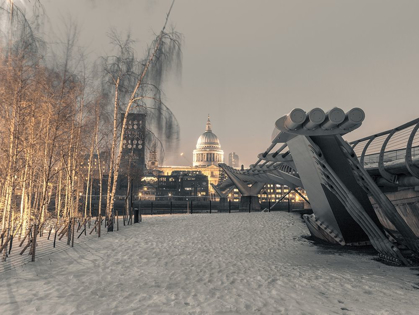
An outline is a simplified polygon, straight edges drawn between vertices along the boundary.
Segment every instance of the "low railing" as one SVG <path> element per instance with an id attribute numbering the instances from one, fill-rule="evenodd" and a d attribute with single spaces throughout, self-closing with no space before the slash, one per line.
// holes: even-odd
<path id="1" fill-rule="evenodd" d="M 415 119 L 407 123 L 392 129 L 366 137 L 350 142 L 361 163 L 365 166 L 376 163 L 381 164 L 404 159 L 408 161 L 413 159 L 419 157 L 419 136 L 418 132 L 419 126 L 419 119 Z"/>
<path id="2" fill-rule="evenodd" d="M 396 161 L 404 160 L 406 156 L 406 148 L 402 149 L 389 151 L 384 152 L 384 156 L 383 159 L 385 163 Z M 376 154 L 372 154 L 364 156 L 364 166 L 367 166 L 372 164 L 376 164 L 379 162 L 379 158 L 380 154 L 378 153 L 374 153 Z M 419 146 L 417 146 L 412 148 L 412 157 L 415 159 L 419 158 Z"/>

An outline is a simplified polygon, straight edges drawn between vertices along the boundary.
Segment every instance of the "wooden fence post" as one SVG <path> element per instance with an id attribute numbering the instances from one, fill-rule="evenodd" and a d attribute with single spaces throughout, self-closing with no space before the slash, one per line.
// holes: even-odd
<path id="1" fill-rule="evenodd" d="M 102 221 L 101 216 L 99 213 L 99 217 L 98 232 L 98 237 L 100 238 L 101 233 L 101 229 Z"/>
<path id="2" fill-rule="evenodd" d="M 56 245 L 56 240 L 58 229 L 56 228 L 54 236 L 53 247 L 54 249 Z"/>
<path id="3" fill-rule="evenodd" d="M 14 237 L 12 233 L 10 240 L 9 251 L 9 255 L 10 255 L 12 248 L 13 243 L 13 239 Z"/>
<path id="4" fill-rule="evenodd" d="M 116 219 L 117 231 L 119 231 L 119 211 L 116 211 Z"/>
<path id="5" fill-rule="evenodd" d="M 72 232 L 71 243 L 71 247 L 74 247 L 74 241 L 75 231 L 75 227 L 76 223 L 75 225 L 76 218 L 73 218 Z"/>
<path id="6" fill-rule="evenodd" d="M 34 262 L 35 260 L 36 243 L 37 236 L 38 232 L 38 226 L 36 223 L 34 226 L 34 232 L 32 242 L 32 257 L 31 261 Z"/>
<path id="7" fill-rule="evenodd" d="M 72 231 L 71 233 L 72 227 L 72 218 L 70 218 L 69 221 L 67 231 L 67 237 L 68 237 L 67 241 L 67 245 L 70 245 L 71 243 L 71 237 Z"/>

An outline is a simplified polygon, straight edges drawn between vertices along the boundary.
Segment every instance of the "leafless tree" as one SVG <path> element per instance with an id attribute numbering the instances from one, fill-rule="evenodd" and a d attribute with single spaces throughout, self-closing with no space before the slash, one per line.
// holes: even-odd
<path id="1" fill-rule="evenodd" d="M 122 155 L 122 146 L 128 114 L 133 111 L 146 114 L 149 128 L 145 136 L 145 145 L 149 148 L 150 142 L 159 143 L 162 151 L 167 140 L 178 140 L 179 126 L 173 114 L 163 101 L 162 85 L 168 71 L 180 71 L 181 61 L 181 36 L 172 29 L 169 33 L 166 29 L 174 1 L 171 6 L 162 29 L 148 48 L 144 59 L 136 59 L 130 35 L 123 39 L 115 29 L 110 32 L 111 41 L 117 51 L 115 55 L 106 57 L 92 65 L 77 44 L 77 26 L 71 22 L 67 23 L 67 32 L 62 41 L 57 40 L 54 45 L 46 43 L 38 36 L 42 18 L 42 7 L 38 0 L 32 0 L 31 19 L 12 1 L 0 1 L 0 23 L 6 23 L 0 35 L 0 232 L 5 239 L 3 250 L 14 234 L 19 233 L 23 235 L 34 226 L 38 227 L 53 219 L 56 227 L 65 225 L 73 218 L 77 217 L 85 220 L 92 215 L 92 193 L 94 179 L 99 181 L 99 217 L 101 213 L 104 177 L 108 177 L 106 197 L 106 215 L 111 218 Z M 3 259 L 7 258 L 7 248 L 3 252 Z"/>
<path id="2" fill-rule="evenodd" d="M 129 33 L 123 41 L 114 29 L 109 35 L 113 45 L 117 48 L 117 55 L 104 58 L 104 69 L 109 82 L 113 87 L 113 131 L 107 195 L 107 204 L 106 213 L 108 217 L 112 216 L 115 195 L 122 155 L 123 143 L 128 114 L 132 111 L 146 114 L 152 126 L 156 127 L 158 134 L 165 139 L 178 138 L 179 127 L 173 114 L 162 100 L 161 86 L 168 71 L 179 68 L 172 65 L 180 65 L 181 53 L 181 35 L 174 31 L 166 32 L 167 25 L 174 2 L 173 1 L 166 17 L 163 27 L 148 49 L 146 56 L 143 60 L 136 60 L 132 46 L 133 42 Z M 118 120 L 121 112 L 123 116 L 121 127 L 118 126 Z M 147 134 L 150 138 L 155 134 L 151 132 Z M 110 223 L 109 230 L 114 229 Z"/>

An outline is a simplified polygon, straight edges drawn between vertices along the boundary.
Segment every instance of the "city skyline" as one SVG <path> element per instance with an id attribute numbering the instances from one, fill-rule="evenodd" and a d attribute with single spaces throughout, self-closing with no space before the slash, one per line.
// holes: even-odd
<path id="1" fill-rule="evenodd" d="M 419 2 L 384 0 L 349 1 L 327 0 L 308 1 L 178 0 L 0 0 L 0 273 L 2 277 L 0 314 L 127 314 L 409 314 L 418 314 L 419 226 L 419 60 L 418 17 Z"/>
<path id="2" fill-rule="evenodd" d="M 183 151 L 190 160 L 198 137 L 202 130 L 207 114 L 211 114 L 214 130 L 221 142 L 225 152 L 236 152 L 245 166 L 255 162 L 257 154 L 264 151 L 268 145 L 275 121 L 282 115 L 297 107 L 307 110 L 316 107 L 327 110 L 336 106 L 348 110 L 356 106 L 364 109 L 366 116 L 363 126 L 349 136 L 351 140 L 395 127 L 410 120 L 418 111 L 419 95 L 416 91 L 419 81 L 418 41 L 416 37 L 419 21 L 416 17 L 419 7 L 419 2 L 397 1 L 379 1 L 353 2 L 319 1 L 308 3 L 304 1 L 248 2 L 233 1 L 178 1 L 171 15 L 171 23 L 184 37 L 182 78 L 171 78 L 165 89 L 166 101 L 180 123 L 180 144 L 178 152 L 167 153 L 165 165 L 184 165 L 188 162 L 179 155 Z M 140 54 L 146 49 L 145 45 L 163 23 L 170 1 L 83 1 L 45 0 L 43 4 L 54 30 L 63 29 L 62 22 L 70 17 L 80 25 L 80 42 L 92 57 L 103 54 L 107 49 L 109 41 L 106 35 L 110 26 L 116 26 L 121 33 L 131 28 L 133 38 L 138 41 L 135 47 Z M 396 107 L 398 115 L 393 115 Z"/>

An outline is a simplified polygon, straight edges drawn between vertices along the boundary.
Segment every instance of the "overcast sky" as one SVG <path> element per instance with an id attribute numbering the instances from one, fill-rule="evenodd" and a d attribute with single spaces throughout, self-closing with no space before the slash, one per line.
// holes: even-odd
<path id="1" fill-rule="evenodd" d="M 167 160 L 165 164 L 188 164 L 179 154 L 183 151 L 190 161 L 198 138 L 205 130 L 207 114 L 211 115 L 213 131 L 219 138 L 226 157 L 229 152 L 235 151 L 246 166 L 254 162 L 257 154 L 268 148 L 275 121 L 296 106 L 308 110 L 317 106 L 327 110 L 337 105 L 345 110 L 360 106 L 366 113 L 366 119 L 363 126 L 347 138 L 354 139 L 385 130 L 419 117 L 419 1 L 317 1 L 177 0 L 169 22 L 184 35 L 182 80 L 173 77 L 165 89 L 168 104 L 175 114 L 181 126 L 180 151 Z M 54 31 L 58 32 L 62 21 L 69 17 L 78 22 L 81 30 L 81 43 L 87 46 L 92 57 L 106 54 L 109 47 L 106 33 L 112 25 L 123 31 L 131 29 L 134 38 L 138 40 L 136 48 L 140 56 L 155 34 L 160 30 L 171 0 L 42 0 Z"/>

